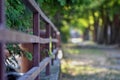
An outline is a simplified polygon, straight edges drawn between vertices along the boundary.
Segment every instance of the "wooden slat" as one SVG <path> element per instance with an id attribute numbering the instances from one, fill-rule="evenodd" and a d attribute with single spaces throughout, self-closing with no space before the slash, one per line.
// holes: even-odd
<path id="1" fill-rule="evenodd" d="M 0 0 L 0 28 L 5 28 L 5 21 L 6 23 L 5 16 L 5 6 L 4 8 L 5 4 L 4 6 L 5 2 L 4 0 Z"/>
<path id="2" fill-rule="evenodd" d="M 45 29 L 46 31 L 46 35 L 45 36 L 46 38 L 50 38 L 51 33 L 51 29 L 50 24 L 46 23 Z M 45 74 L 46 72 L 46 76 L 50 75 L 50 64 L 47 64 Z M 50 48 L 50 44 L 46 44 L 45 46 L 45 50 L 46 48 L 49 52 Z M 49 53 L 47 51 L 46 53 L 46 57 L 49 57 Z"/>
<path id="3" fill-rule="evenodd" d="M 6 80 L 5 73 L 5 66 L 4 62 L 5 58 L 4 51 L 4 45 L 6 45 L 2 42 L 0 42 L 0 80 Z M 5 18 L 5 0 L 0 0 L 0 29 L 6 28 L 5 27 L 5 21 L 6 23 Z"/>
<path id="4" fill-rule="evenodd" d="M 4 50 L 4 44 L 2 43 L 0 43 L 0 80 L 6 80 L 5 77 L 5 70 L 4 57 L 5 59 Z"/>
<path id="5" fill-rule="evenodd" d="M 51 37 L 54 38 L 54 31 L 52 27 L 51 32 Z M 54 43 L 52 43 L 52 47 L 51 48 L 52 52 L 54 52 Z M 54 59 L 51 60 L 51 65 L 54 65 Z"/>
<path id="6" fill-rule="evenodd" d="M 52 22 L 48 19 L 48 18 L 42 11 L 39 7 L 37 3 L 36 4 L 35 0 L 23 0 L 23 1 L 27 7 L 29 7 L 32 11 L 36 13 L 37 12 L 38 12 L 45 22 L 49 23 L 53 28 L 56 32 L 59 32 Z"/>
<path id="7" fill-rule="evenodd" d="M 0 41 L 11 42 L 36 42 L 34 43 L 39 42 L 39 37 L 38 37 L 31 35 L 19 32 L 15 31 L 13 31 L 5 29 L 0 29 Z"/>
<path id="8" fill-rule="evenodd" d="M 55 43 L 59 42 L 58 41 L 57 39 L 53 38 L 51 41 Z"/>
<path id="9" fill-rule="evenodd" d="M 33 61 L 32 65 L 33 67 L 38 66 L 39 66 L 40 56 L 40 44 L 38 43 L 33 43 L 33 56 L 32 63 Z M 40 27 L 39 29 L 40 26 L 40 18 L 38 13 L 33 13 L 33 34 L 39 37 L 40 32 L 39 34 L 40 30 L 39 31 Z M 39 77 L 36 77 L 35 80 L 39 80 Z"/>
<path id="10" fill-rule="evenodd" d="M 58 33 L 57 32 L 56 37 L 58 40 L 57 47 L 60 48 L 60 43 L 61 45 L 60 41 L 61 43 L 60 39 L 61 41 L 60 37 L 60 33 Z"/>
<path id="11" fill-rule="evenodd" d="M 48 38 L 40 38 L 40 40 L 41 42 L 39 43 L 44 44 L 51 42 L 57 43 L 59 41 L 56 39 L 52 39 L 52 40 Z"/>
<path id="12" fill-rule="evenodd" d="M 27 78 L 31 77 L 31 80 L 34 80 L 35 78 L 33 74 L 36 70 L 37 72 L 38 67 L 34 67 L 26 73 L 21 77 L 17 80 L 30 80 Z"/>
<path id="13" fill-rule="evenodd" d="M 45 58 L 39 65 L 39 67 L 35 67 L 31 69 L 31 70 L 26 73 L 20 78 L 17 80 L 34 80 L 45 67 L 50 61 L 52 59 L 49 57 Z"/>
<path id="14" fill-rule="evenodd" d="M 26 34 L 21 32 L 13 31 L 5 29 L 0 29 L 0 41 L 8 42 L 12 42 L 25 43 L 39 43 L 43 44 L 51 42 L 50 41 L 50 39 L 46 38 L 47 39 L 42 38 L 32 35 Z M 52 42 L 58 42 L 58 40 L 56 39 L 52 39 Z"/>

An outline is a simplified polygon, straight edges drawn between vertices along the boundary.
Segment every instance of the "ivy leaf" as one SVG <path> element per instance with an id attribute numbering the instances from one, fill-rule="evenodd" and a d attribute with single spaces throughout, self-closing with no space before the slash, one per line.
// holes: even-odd
<path id="1" fill-rule="evenodd" d="M 25 52 L 25 55 L 28 60 L 32 61 L 33 57 L 32 58 L 32 53 L 28 52 Z"/>

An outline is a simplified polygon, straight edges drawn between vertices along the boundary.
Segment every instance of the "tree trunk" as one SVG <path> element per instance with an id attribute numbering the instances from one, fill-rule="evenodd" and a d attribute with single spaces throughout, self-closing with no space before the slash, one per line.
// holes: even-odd
<path id="1" fill-rule="evenodd" d="M 114 24 L 112 31 L 113 35 L 112 33 L 112 42 L 115 44 L 120 44 L 120 29 L 119 25 L 120 27 L 120 22 L 119 15 L 115 14 L 117 15 L 114 15 L 113 26 Z"/>
<path id="2" fill-rule="evenodd" d="M 89 40 L 89 28 L 86 28 L 84 32 L 84 40 Z"/>
<path id="3" fill-rule="evenodd" d="M 98 27 L 97 40 L 98 45 L 99 44 L 103 44 L 103 27 L 101 26 Z"/>
<path id="4" fill-rule="evenodd" d="M 94 22 L 93 27 L 94 25 L 93 37 L 93 39 L 96 43 L 97 41 L 97 37 L 98 29 L 98 25 L 99 21 L 97 17 L 95 15 L 93 10 L 93 14 L 92 12 L 94 20 Z"/>

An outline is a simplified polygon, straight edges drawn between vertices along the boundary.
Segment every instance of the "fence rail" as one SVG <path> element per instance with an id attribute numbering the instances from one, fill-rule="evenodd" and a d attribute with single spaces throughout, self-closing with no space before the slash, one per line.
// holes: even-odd
<path id="1" fill-rule="evenodd" d="M 52 59 L 50 57 L 46 57 L 43 61 L 39 63 L 39 67 L 34 67 L 29 71 L 22 77 L 17 80 L 34 80 L 45 67 L 50 61 Z"/>
<path id="2" fill-rule="evenodd" d="M 43 38 L 33 35 L 26 34 L 21 32 L 14 31 L 5 29 L 1 29 L 0 32 L 0 41 L 9 42 L 13 42 L 26 43 L 26 42 L 29 43 L 27 42 L 32 43 L 39 43 L 43 44 L 48 43 L 51 41 L 52 42 L 56 42 L 54 43 L 58 42 L 58 40 L 54 38 L 50 39 L 51 38 Z M 18 38 L 18 36 L 19 36 L 19 37 Z"/>
<path id="3" fill-rule="evenodd" d="M 28 8 L 32 11 L 33 15 L 33 35 L 32 35 L 25 33 L 20 32 L 6 29 L 5 26 L 6 21 L 5 20 L 5 5 L 5 0 L 0 0 L 0 63 L 0 80 L 6 80 L 5 73 L 5 69 L 4 60 L 5 58 L 4 45 L 9 42 L 16 43 L 32 43 L 33 45 L 32 49 L 33 51 L 33 57 L 32 64 L 32 68 L 28 71 L 21 77 L 20 76 L 19 80 L 39 80 L 39 77 L 38 77 L 41 71 L 46 67 L 46 75 L 49 75 L 50 73 L 50 62 L 51 60 L 53 64 L 53 60 L 48 54 L 48 52 L 46 52 L 46 56 L 42 61 L 41 59 L 42 57 L 40 53 L 40 50 L 45 49 L 49 50 L 50 43 L 52 43 L 52 49 L 53 55 L 56 55 L 59 49 L 60 45 L 60 34 L 58 30 L 55 26 L 42 11 L 39 7 L 39 5 L 34 1 L 36 0 L 23 0 L 23 2 L 26 6 Z M 45 32 L 41 32 L 40 28 L 38 27 L 42 26 L 39 24 L 40 19 L 43 20 L 46 25 L 45 28 Z M 46 47 L 42 47 L 43 44 Z"/>

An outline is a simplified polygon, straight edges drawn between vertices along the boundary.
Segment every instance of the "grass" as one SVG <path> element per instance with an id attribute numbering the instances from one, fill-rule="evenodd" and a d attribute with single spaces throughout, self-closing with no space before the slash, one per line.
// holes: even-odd
<path id="1" fill-rule="evenodd" d="M 99 49 L 95 49 L 83 48 L 79 48 L 81 47 L 74 45 L 76 44 L 64 44 L 63 46 L 63 50 L 65 53 L 72 54 L 102 54 L 100 53 L 104 54 L 104 51 L 102 51 Z"/>

